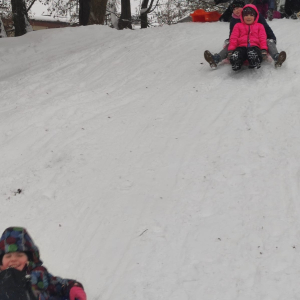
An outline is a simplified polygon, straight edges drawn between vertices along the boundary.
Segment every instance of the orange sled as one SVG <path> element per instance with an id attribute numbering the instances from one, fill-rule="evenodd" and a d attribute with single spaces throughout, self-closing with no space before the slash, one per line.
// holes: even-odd
<path id="1" fill-rule="evenodd" d="M 210 12 L 206 12 L 206 11 L 202 9 L 197 9 L 199 10 L 195 10 L 194 13 L 190 14 L 191 17 L 193 22 L 214 22 L 218 21 L 221 15 L 221 14 L 216 11 Z"/>

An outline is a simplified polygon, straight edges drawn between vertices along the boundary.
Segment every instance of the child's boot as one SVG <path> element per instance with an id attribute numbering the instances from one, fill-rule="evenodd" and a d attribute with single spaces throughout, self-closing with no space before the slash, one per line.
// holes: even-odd
<path id="1" fill-rule="evenodd" d="M 285 51 L 281 51 L 281 52 L 276 54 L 274 58 L 275 64 L 276 69 L 277 67 L 281 67 L 283 62 L 286 60 L 286 53 Z"/>
<path id="2" fill-rule="evenodd" d="M 269 9 L 267 12 L 267 17 L 269 21 L 272 21 L 274 17 L 273 16 L 274 10 L 273 9 Z"/>
<path id="3" fill-rule="evenodd" d="M 249 63 L 249 68 L 251 69 L 256 68 L 254 69 L 259 69 L 261 67 L 262 57 L 259 53 L 255 48 L 250 48 L 248 49 L 247 50 L 247 55 Z"/>
<path id="4" fill-rule="evenodd" d="M 232 70 L 235 71 L 237 71 L 241 69 L 243 62 L 241 58 L 241 53 L 238 51 L 234 51 L 230 57 L 230 62 L 232 66 Z"/>
<path id="5" fill-rule="evenodd" d="M 298 19 L 297 13 L 294 12 L 290 17 L 291 19 L 296 20 Z"/>
<path id="6" fill-rule="evenodd" d="M 204 53 L 204 57 L 206 61 L 210 64 L 210 66 L 212 69 L 216 69 L 217 67 L 217 65 L 220 61 L 220 56 L 218 54 L 214 54 L 214 55 L 209 51 L 207 49 Z"/>

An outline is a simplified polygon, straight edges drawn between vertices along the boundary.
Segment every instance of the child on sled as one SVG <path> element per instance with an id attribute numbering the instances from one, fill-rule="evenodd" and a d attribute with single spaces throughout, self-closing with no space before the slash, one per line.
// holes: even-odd
<path id="1" fill-rule="evenodd" d="M 24 281 L 29 279 L 29 286 L 30 290 L 25 299 L 54 300 L 63 300 L 67 299 L 72 300 L 86 300 L 86 296 L 82 284 L 74 280 L 64 279 L 52 276 L 42 264 L 44 263 L 40 260 L 39 250 L 26 230 L 27 229 L 16 227 L 10 227 L 4 231 L 0 239 L 0 287 L 1 294 L 0 298 L 6 297 L 9 299 L 12 297 L 4 296 L 8 293 L 2 293 L 5 287 L 1 285 L 5 285 L 8 277 L 21 278 L 20 281 Z"/>
<path id="2" fill-rule="evenodd" d="M 281 67 L 283 63 L 286 59 L 286 52 L 284 51 L 278 52 L 276 45 L 276 37 L 270 27 L 267 23 L 262 15 L 258 13 L 258 18 L 257 23 L 261 23 L 264 27 L 267 35 L 267 44 L 270 55 L 274 61 L 276 68 Z M 218 64 L 223 60 L 228 57 L 228 46 L 229 40 L 226 40 L 224 48 L 218 53 L 213 54 L 208 50 L 204 51 L 204 56 L 205 60 L 209 63 L 211 68 L 216 69 Z M 230 29 L 229 38 L 236 24 L 241 23 L 241 13 L 242 9 L 245 5 L 244 0 L 234 0 L 230 6 L 229 6 L 232 12 L 232 16 L 230 22 Z"/>
<path id="3" fill-rule="evenodd" d="M 241 23 L 237 23 L 234 27 L 232 33 L 230 37 L 228 49 L 228 57 L 234 71 L 240 70 L 245 60 L 248 60 L 249 64 L 249 68 L 260 68 L 263 57 L 267 55 L 267 35 L 264 26 L 258 22 L 259 15 L 256 6 L 250 4 L 243 7 L 241 14 Z"/>

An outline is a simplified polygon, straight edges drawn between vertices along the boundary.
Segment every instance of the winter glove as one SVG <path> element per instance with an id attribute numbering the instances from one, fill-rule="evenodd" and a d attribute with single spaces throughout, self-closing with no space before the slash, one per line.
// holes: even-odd
<path id="1" fill-rule="evenodd" d="M 261 49 L 261 52 L 263 60 L 266 60 L 267 58 L 267 52 L 264 48 L 262 51 Z"/>
<path id="2" fill-rule="evenodd" d="M 82 288 L 77 286 L 73 286 L 70 290 L 69 297 L 70 295 L 70 300 L 76 300 L 74 299 L 81 300 L 86 300 L 86 294 Z"/>
<path id="3" fill-rule="evenodd" d="M 229 51 L 227 55 L 227 57 L 230 61 L 231 56 L 233 52 L 231 51 Z"/>

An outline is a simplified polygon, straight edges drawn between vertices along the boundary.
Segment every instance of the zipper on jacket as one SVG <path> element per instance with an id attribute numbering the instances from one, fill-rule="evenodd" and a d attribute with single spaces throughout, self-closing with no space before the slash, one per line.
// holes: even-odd
<path id="1" fill-rule="evenodd" d="M 248 33 L 248 37 L 247 41 L 248 43 L 247 47 L 248 47 L 252 46 L 250 44 L 250 25 L 248 25 L 249 27 Z"/>
<path id="2" fill-rule="evenodd" d="M 31 300 L 30 297 L 29 293 L 30 292 L 26 291 L 26 296 L 27 300 Z"/>

